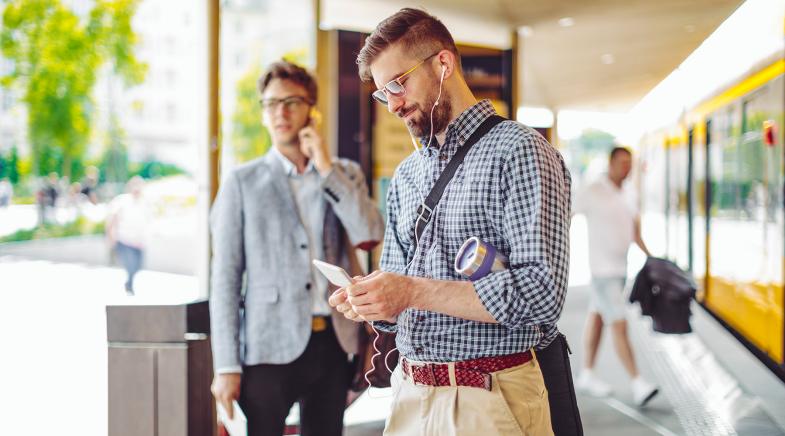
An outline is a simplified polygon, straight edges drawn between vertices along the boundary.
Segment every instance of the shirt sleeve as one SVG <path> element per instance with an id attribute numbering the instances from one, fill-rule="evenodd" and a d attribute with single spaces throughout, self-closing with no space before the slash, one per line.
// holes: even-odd
<path id="1" fill-rule="evenodd" d="M 393 272 L 401 274 L 405 273 L 406 267 L 406 254 L 408 251 L 407 247 L 401 241 L 397 233 L 398 214 L 400 207 L 396 181 L 397 177 L 393 177 L 390 183 L 386 199 L 387 209 L 387 222 L 385 228 L 383 247 L 380 262 L 380 270 L 388 272 Z M 395 332 L 397 329 L 397 324 L 380 321 L 372 323 L 374 327 L 381 331 L 390 332 Z"/>
<path id="2" fill-rule="evenodd" d="M 383 233 L 383 220 L 378 209 L 369 195 L 365 177 L 358 164 L 347 162 L 341 165 L 334 165 L 332 171 L 322 179 L 322 187 L 327 201 L 332 205 L 333 209 L 345 228 L 352 243 L 358 248 L 369 251 L 377 245 Z"/>
<path id="3" fill-rule="evenodd" d="M 241 367 L 242 363 L 240 355 L 240 311 L 242 279 L 245 268 L 245 253 L 243 239 L 244 228 L 242 195 L 239 181 L 233 172 L 222 184 L 211 211 L 210 220 L 213 253 L 211 265 L 209 307 L 211 322 L 211 335 L 214 363 L 214 367 L 220 369 Z"/>
<path id="4" fill-rule="evenodd" d="M 500 182 L 503 213 L 500 229 L 510 248 L 509 269 L 491 273 L 473 283 L 483 305 L 500 324 L 511 329 L 518 329 L 530 325 L 554 325 L 560 316 L 566 293 L 566 281 L 569 253 L 569 180 L 562 160 L 547 142 L 535 136 L 526 136 L 516 150 L 512 152 L 504 163 Z"/>
<path id="5" fill-rule="evenodd" d="M 234 366 L 229 366 L 216 369 L 215 372 L 217 374 L 242 374 L 242 367 L 238 365 Z"/>
<path id="6" fill-rule="evenodd" d="M 625 186 L 624 192 L 627 205 L 629 211 L 632 217 L 639 217 L 640 213 L 640 210 L 638 197 L 633 189 L 629 186 Z"/>

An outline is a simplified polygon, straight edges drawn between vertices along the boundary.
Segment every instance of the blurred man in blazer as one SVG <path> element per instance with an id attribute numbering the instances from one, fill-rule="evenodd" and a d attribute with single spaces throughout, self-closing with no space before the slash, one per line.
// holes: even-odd
<path id="1" fill-rule="evenodd" d="M 265 156 L 238 167 L 225 178 L 211 212 L 212 256 L 210 307 L 212 343 L 216 373 L 212 388 L 214 396 L 228 411 L 236 398 L 248 419 L 249 435 L 283 435 L 286 416 L 296 400 L 300 406 L 301 435 L 341 435 L 347 389 L 350 382 L 349 355 L 357 353 L 359 326 L 336 312 L 327 302 L 331 288 L 327 280 L 311 265 L 314 258 L 341 266 L 353 275 L 359 274 L 354 248 L 371 250 L 383 237 L 383 219 L 369 196 L 363 172 L 355 162 L 330 157 L 327 145 L 315 130 L 311 116 L 317 97 L 317 86 L 313 77 L 301 67 L 282 61 L 272 65 L 258 81 L 264 123 L 271 135 L 273 146 Z"/>

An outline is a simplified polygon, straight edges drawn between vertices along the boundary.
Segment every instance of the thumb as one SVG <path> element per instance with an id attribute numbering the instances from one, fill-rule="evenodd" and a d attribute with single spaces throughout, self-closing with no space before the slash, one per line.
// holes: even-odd
<path id="1" fill-rule="evenodd" d="M 358 278 L 355 278 L 355 281 L 362 281 L 369 280 L 377 276 L 383 272 L 380 270 L 375 270 L 370 274 L 366 276 Z"/>
<path id="2" fill-rule="evenodd" d="M 231 399 L 224 399 L 222 402 L 227 413 L 228 418 L 231 420 L 233 419 L 233 403 Z"/>

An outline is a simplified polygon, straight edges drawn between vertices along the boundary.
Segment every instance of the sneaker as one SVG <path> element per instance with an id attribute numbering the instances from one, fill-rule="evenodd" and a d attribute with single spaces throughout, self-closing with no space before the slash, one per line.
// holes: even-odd
<path id="1" fill-rule="evenodd" d="M 638 377 L 632 381 L 631 387 L 632 387 L 633 400 L 638 407 L 644 407 L 658 392 L 658 387 L 648 382 L 641 377 Z"/>
<path id="2" fill-rule="evenodd" d="M 612 388 L 607 384 L 596 377 L 592 373 L 587 371 L 583 371 L 578 379 L 576 384 L 579 391 L 595 397 L 608 397 L 612 392 Z"/>

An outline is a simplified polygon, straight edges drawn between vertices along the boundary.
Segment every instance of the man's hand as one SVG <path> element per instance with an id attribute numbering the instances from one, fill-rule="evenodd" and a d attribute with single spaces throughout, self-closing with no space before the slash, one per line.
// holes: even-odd
<path id="1" fill-rule="evenodd" d="M 328 302 L 331 306 L 336 308 L 340 312 L 348 319 L 358 322 L 366 321 L 363 318 L 359 317 L 357 313 L 353 310 L 351 303 L 349 303 L 348 298 L 347 288 L 339 288 L 329 297 Z M 378 270 L 366 276 L 356 276 L 352 278 L 353 282 L 356 283 L 373 278 L 380 274 L 382 272 Z"/>
<path id="2" fill-rule="evenodd" d="M 358 316 L 356 312 L 353 311 L 351 305 L 348 301 L 348 296 L 344 287 L 337 290 L 329 297 L 328 302 L 332 307 L 334 307 L 348 319 L 357 322 L 363 322 L 364 320 Z"/>
<path id="3" fill-rule="evenodd" d="M 350 306 L 350 311 L 357 316 L 366 321 L 382 321 L 395 322 L 399 314 L 411 306 L 415 296 L 415 289 L 414 282 L 407 276 L 393 273 L 376 271 L 371 275 L 345 288 L 346 301 Z"/>
<path id="4" fill-rule="evenodd" d="M 217 374 L 214 378 L 211 388 L 211 392 L 219 403 L 223 406 L 227 413 L 229 418 L 233 420 L 233 409 L 232 402 L 240 397 L 241 378 L 243 376 L 239 373 L 226 373 L 224 374 Z"/>
<path id="5" fill-rule="evenodd" d="M 301 151 L 305 156 L 313 161 L 315 167 L 321 176 L 326 176 L 332 169 L 332 164 L 326 144 L 319 135 L 313 125 L 309 124 L 298 132 L 300 143 L 300 147 Z"/>

